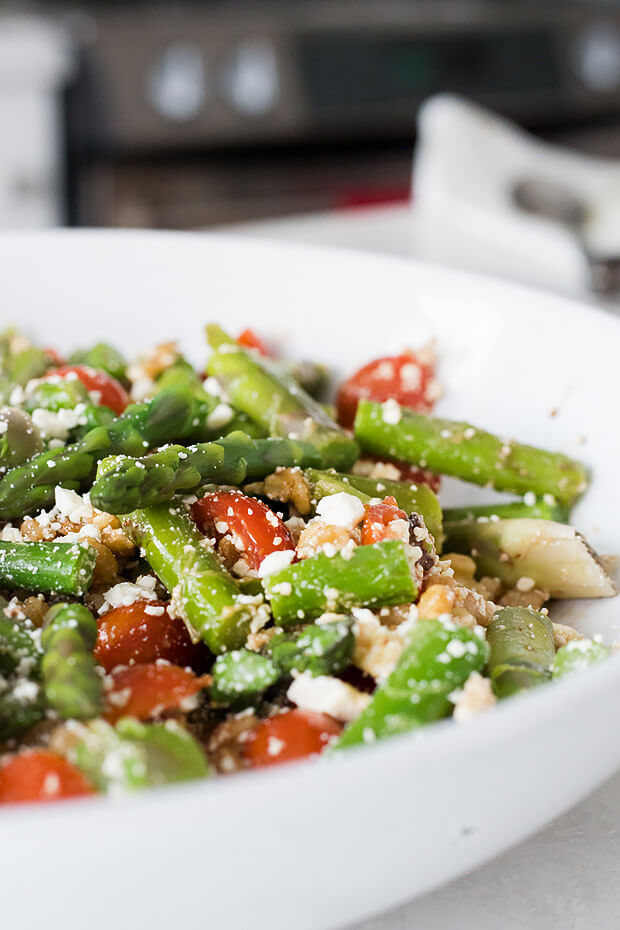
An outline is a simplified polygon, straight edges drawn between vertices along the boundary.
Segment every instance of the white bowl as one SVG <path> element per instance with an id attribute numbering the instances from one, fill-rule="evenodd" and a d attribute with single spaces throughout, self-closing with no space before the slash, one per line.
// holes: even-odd
<path id="1" fill-rule="evenodd" d="M 352 922 L 399 903 L 460 874 L 519 841 L 576 802 L 620 765 L 620 664 L 617 660 L 510 702 L 466 725 L 438 724 L 416 738 L 406 736 L 352 752 L 337 761 L 295 764 L 274 770 L 160 790 L 117 801 L 100 799 L 1 811 L 2 918 L 7 927 L 113 928 L 190 926 L 319 929 Z M 593 467 L 593 486 L 575 512 L 575 520 L 602 553 L 620 550 L 617 401 L 620 330 L 617 321 L 593 309 L 489 279 L 387 258 L 195 235 L 84 232 L 0 236 L 0 299 L 5 323 L 15 322 L 62 349 L 104 338 L 131 351 L 176 336 L 196 362 L 203 357 L 202 323 L 214 318 L 234 331 L 247 324 L 276 337 L 294 355 L 325 360 L 345 372 L 370 358 L 436 337 L 446 395 L 440 410 L 520 439 L 575 454 Z M 617 600 L 563 604 L 563 621 L 615 638 Z M 460 501 L 474 497 L 472 489 L 459 487 Z"/>

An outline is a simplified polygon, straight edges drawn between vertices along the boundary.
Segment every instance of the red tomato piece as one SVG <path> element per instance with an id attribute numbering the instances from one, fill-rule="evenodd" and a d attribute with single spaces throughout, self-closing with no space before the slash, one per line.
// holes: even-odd
<path id="1" fill-rule="evenodd" d="M 407 520 L 407 514 L 399 508 L 396 499 L 389 495 L 381 502 L 377 504 L 369 504 L 366 508 L 362 529 L 361 544 L 366 545 L 377 543 L 390 539 L 402 539 L 401 527 L 393 526 L 395 520 Z"/>
<path id="2" fill-rule="evenodd" d="M 192 672 L 178 666 L 161 663 L 151 663 L 119 668 L 111 673 L 106 682 L 106 707 L 104 716 L 110 723 L 114 723 L 123 716 L 131 716 L 144 720 L 159 716 L 166 711 L 177 709 L 201 690 L 210 682 L 207 676 L 196 677 Z"/>
<path id="3" fill-rule="evenodd" d="M 419 358 L 411 351 L 398 356 L 380 358 L 366 364 L 341 385 L 337 399 L 337 407 L 338 419 L 341 424 L 348 427 L 352 426 L 359 401 L 363 397 L 380 403 L 392 398 L 404 406 L 412 408 L 420 412 L 427 413 L 432 409 L 434 398 L 430 389 L 434 373 L 432 364 Z"/>
<path id="4" fill-rule="evenodd" d="M 270 354 L 261 338 L 251 329 L 247 327 L 237 338 L 237 343 L 242 347 L 254 349 L 260 354 L 264 356 L 269 356 Z"/>
<path id="5" fill-rule="evenodd" d="M 33 802 L 43 802 L 94 794 L 95 790 L 80 771 L 73 765 L 62 757 L 48 750 L 29 750 L 12 757 L 0 767 L 0 803 Z"/>
<path id="6" fill-rule="evenodd" d="M 120 382 L 105 372 L 84 365 L 64 365 L 47 372 L 47 377 L 52 375 L 65 376 L 73 372 L 88 391 L 97 392 L 100 396 L 99 402 L 113 410 L 119 416 L 131 402 L 129 396 Z"/>
<path id="7" fill-rule="evenodd" d="M 114 608 L 99 619 L 94 655 L 98 663 L 108 672 L 117 666 L 150 663 L 162 658 L 179 665 L 199 666 L 206 656 L 206 650 L 202 643 L 193 644 L 183 620 L 171 618 L 162 602 L 140 600 L 130 605 Z M 149 612 L 163 607 L 163 612 L 158 615 Z"/>
<path id="8" fill-rule="evenodd" d="M 59 366 L 63 365 L 64 360 L 60 354 L 55 348 L 51 347 L 46 347 L 45 352 L 47 353 L 54 365 Z"/>
<path id="9" fill-rule="evenodd" d="M 327 715 L 294 709 L 263 720 L 259 724 L 252 732 L 243 746 L 243 755 L 252 767 L 261 767 L 309 757 L 321 753 L 332 737 L 339 735 L 342 730 L 342 724 Z"/>
<path id="10" fill-rule="evenodd" d="M 191 507 L 191 516 L 201 530 L 208 535 L 216 534 L 220 538 L 229 534 L 234 545 L 243 550 L 243 556 L 251 569 L 257 570 L 265 557 L 273 552 L 296 550 L 291 534 L 280 518 L 262 502 L 236 491 L 208 493 Z"/>

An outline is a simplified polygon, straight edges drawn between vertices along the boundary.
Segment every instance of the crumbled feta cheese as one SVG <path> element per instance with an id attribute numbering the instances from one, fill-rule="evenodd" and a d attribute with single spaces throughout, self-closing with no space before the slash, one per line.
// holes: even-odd
<path id="1" fill-rule="evenodd" d="M 226 425 L 233 419 L 234 413 L 233 409 L 226 403 L 223 402 L 218 404 L 208 416 L 207 421 L 208 426 L 213 429 L 218 429 Z"/>
<path id="2" fill-rule="evenodd" d="M 518 591 L 526 593 L 532 591 L 535 586 L 535 580 L 530 577 L 526 576 L 521 576 L 517 581 L 515 585 Z"/>
<path id="3" fill-rule="evenodd" d="M 391 398 L 382 404 L 382 418 L 385 423 L 391 425 L 397 425 L 402 418 L 402 413 L 400 405 L 393 399 Z"/>
<path id="4" fill-rule="evenodd" d="M 346 722 L 356 719 L 359 715 L 368 705 L 371 699 L 370 695 L 365 694 L 339 679 L 328 676 L 321 676 L 313 677 L 308 671 L 295 677 L 288 689 L 287 696 L 290 701 L 305 710 L 328 714 L 336 719 Z"/>
<path id="5" fill-rule="evenodd" d="M 224 401 L 228 400 L 227 396 L 223 388 L 214 376 L 207 377 L 203 383 L 203 388 L 207 394 L 219 398 Z"/>
<path id="6" fill-rule="evenodd" d="M 319 502 L 316 509 L 318 514 L 327 524 L 352 529 L 360 522 L 364 515 L 365 508 L 361 501 L 355 496 L 346 492 L 339 492 L 323 498 Z"/>
<path id="7" fill-rule="evenodd" d="M 536 496 L 531 490 L 524 495 L 523 499 L 524 503 L 528 506 L 534 506 L 536 503 Z"/>
<path id="8" fill-rule="evenodd" d="M 99 610 L 99 614 L 106 613 L 109 609 L 121 606 L 128 606 L 139 600 L 156 600 L 156 595 L 155 591 L 156 579 L 152 576 L 139 576 L 135 583 L 127 582 L 121 582 L 115 585 L 103 593 L 104 603 Z"/>
<path id="9" fill-rule="evenodd" d="M 14 542 L 22 542 L 22 536 L 18 527 L 14 527 L 9 524 L 3 527 L 0 537 L 1 541 Z"/>
<path id="10" fill-rule="evenodd" d="M 56 439 L 65 440 L 68 438 L 70 430 L 76 427 L 79 423 L 82 414 L 76 409 L 71 409 L 63 408 L 55 412 L 41 408 L 37 408 L 32 411 L 31 418 L 33 423 L 39 430 L 43 438 L 48 439 Z"/>
<path id="11" fill-rule="evenodd" d="M 56 507 L 59 513 L 73 523 L 78 523 L 85 522 L 93 517 L 93 509 L 89 502 L 79 495 L 75 491 L 60 487 L 55 487 L 55 501 Z"/>
<path id="12" fill-rule="evenodd" d="M 151 396 L 155 393 L 156 387 L 155 383 L 150 377 L 144 376 L 139 376 L 132 384 L 130 394 L 132 401 L 140 402 Z M 128 373 L 131 378 L 131 368 Z"/>
<path id="13" fill-rule="evenodd" d="M 464 722 L 470 720 L 479 713 L 489 708 L 495 704 L 496 700 L 491 688 L 490 680 L 483 677 L 477 672 L 471 672 L 462 690 L 455 692 L 451 697 L 455 704 L 454 713 L 454 719 L 458 722 Z"/>
<path id="14" fill-rule="evenodd" d="M 411 628 L 412 624 L 405 621 L 394 629 L 382 625 L 378 618 L 369 610 L 365 608 L 353 608 L 352 613 L 356 621 L 354 629 L 355 639 L 354 664 L 359 668 L 379 681 L 383 681 L 391 673 L 403 650 L 405 638 Z"/>
<path id="15" fill-rule="evenodd" d="M 269 554 L 262 560 L 258 569 L 258 574 L 260 578 L 264 578 L 285 568 L 293 561 L 295 554 L 294 550 L 279 550 Z"/>
<path id="16" fill-rule="evenodd" d="M 285 596 L 290 596 L 292 593 L 292 586 L 290 582 L 282 582 L 271 587 L 273 593 Z"/>

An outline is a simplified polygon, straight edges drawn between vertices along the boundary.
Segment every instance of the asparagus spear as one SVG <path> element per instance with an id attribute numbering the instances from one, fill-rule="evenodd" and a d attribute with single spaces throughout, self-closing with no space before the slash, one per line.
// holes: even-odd
<path id="1" fill-rule="evenodd" d="M 415 729 L 448 715 L 452 707 L 450 695 L 464 684 L 471 672 L 481 670 L 486 663 L 489 652 L 486 642 L 471 630 L 435 619 L 423 619 L 415 623 L 398 663 L 386 680 L 376 691 L 370 704 L 357 719 L 347 726 L 335 744 L 336 749 L 366 743 Z"/>
<path id="2" fill-rule="evenodd" d="M 31 632 L 26 625 L 15 621 L 0 612 L 0 741 L 19 736 L 43 717 L 45 707 L 39 682 L 41 654 Z"/>
<path id="3" fill-rule="evenodd" d="M 294 671 L 301 673 L 308 671 L 314 676 L 328 675 L 337 675 L 351 664 L 355 645 L 355 639 L 350 621 L 344 617 L 338 620 L 321 625 L 308 625 L 301 632 L 289 634 L 283 633 L 275 636 L 270 640 L 268 647 L 273 663 L 283 674 L 289 674 Z"/>
<path id="4" fill-rule="evenodd" d="M 213 680 L 210 690 L 210 697 L 216 704 L 232 705 L 244 704 L 256 697 L 280 679 L 280 671 L 269 657 L 244 649 L 231 651 L 217 658 L 211 672 Z"/>
<path id="5" fill-rule="evenodd" d="M 309 443 L 285 439 L 271 438 L 254 440 L 242 433 L 236 432 L 216 441 L 187 447 L 170 445 L 156 453 L 136 459 L 123 456 L 112 457 L 101 462 L 91 494 L 91 500 L 94 506 L 111 513 L 122 513 L 139 508 L 164 503 L 172 498 L 175 493 L 197 491 L 208 484 L 238 485 L 246 481 L 264 477 L 278 466 L 302 466 L 315 462 L 318 456 L 317 448 Z"/>
<path id="6" fill-rule="evenodd" d="M 542 499 L 537 499 L 531 504 L 519 501 L 495 504 L 447 508 L 443 509 L 443 517 L 446 524 L 477 521 L 484 522 L 488 520 L 530 518 L 548 520 L 561 523 L 568 523 L 569 513 L 566 507 L 553 501 L 548 502 Z"/>
<path id="7" fill-rule="evenodd" d="M 317 501 L 326 496 L 342 491 L 356 496 L 366 505 L 373 499 L 392 496 L 397 500 L 398 506 L 408 514 L 416 513 L 423 517 L 426 526 L 433 537 L 438 548 L 442 546 L 442 513 L 438 498 L 430 488 L 423 484 L 417 485 L 405 482 L 382 479 L 378 480 L 351 474 L 339 474 L 334 471 L 323 471 L 307 468 L 305 475 L 311 486 L 313 499 Z"/>
<path id="8" fill-rule="evenodd" d="M 511 519 L 485 523 L 446 523 L 445 550 L 468 554 L 474 558 L 480 576 L 498 577 L 506 587 L 527 585 L 540 587 L 548 592 L 550 597 L 569 598 L 606 597 L 616 593 L 615 587 L 596 554 L 574 527 L 545 520 L 527 519 Z"/>
<path id="9" fill-rule="evenodd" d="M 600 663 L 610 657 L 611 651 L 608 646 L 595 640 L 588 639 L 572 640 L 559 649 L 554 658 L 552 666 L 552 672 L 553 678 L 561 678 L 574 672 Z"/>
<path id="10" fill-rule="evenodd" d="M 30 380 L 41 377 L 52 365 L 52 358 L 46 350 L 35 347 L 29 347 L 15 353 L 9 350 L 2 353 L 2 357 L 0 361 L 0 397 L 5 401 L 9 400 L 12 390 L 16 387 L 24 387 Z"/>
<path id="11" fill-rule="evenodd" d="M 42 450 L 43 446 L 40 434 L 28 414 L 16 408 L 4 407 L 0 409 L 0 474 L 4 474 L 8 470 L 25 462 Z"/>
<path id="12" fill-rule="evenodd" d="M 150 448 L 172 440 L 213 438 L 219 431 L 208 424 L 208 418 L 213 409 L 213 404 L 204 393 L 204 400 L 197 398 L 191 389 L 180 386 L 161 391 L 151 400 L 144 403 L 131 405 L 108 425 L 92 429 L 78 442 L 61 450 L 42 453 L 26 464 L 13 469 L 0 482 L 0 519 L 13 519 L 49 506 L 53 503 L 55 486 L 60 486 L 75 490 L 87 486 L 92 478 L 98 460 L 112 454 L 141 455 Z"/>
<path id="13" fill-rule="evenodd" d="M 510 440 L 504 440 L 468 424 L 430 417 L 389 402 L 390 407 L 363 399 L 358 406 L 354 427 L 355 436 L 365 451 L 406 461 L 445 475 L 450 475 L 473 483 L 519 494 L 531 492 L 537 495 L 551 494 L 561 503 L 569 506 L 587 489 L 587 472 L 582 464 L 559 453 L 553 453 Z"/>
<path id="14" fill-rule="evenodd" d="M 99 715 L 102 710 L 102 680 L 96 669 L 96 664 L 92 654 L 97 634 L 97 624 L 89 610 L 81 604 L 58 603 L 46 613 L 41 640 L 44 653 L 41 667 L 45 697 L 49 706 L 64 718 L 88 719 Z"/>
<path id="15" fill-rule="evenodd" d="M 292 565 L 267 577 L 264 582 L 265 594 L 271 605 L 274 618 L 280 625 L 290 625 L 305 619 L 312 619 L 326 612 L 343 612 L 355 606 L 378 607 L 414 602 L 417 595 L 417 587 L 413 579 L 404 544 L 396 539 L 380 543 L 356 547 L 348 558 L 338 553 L 332 557 L 320 553 Z"/>
<path id="16" fill-rule="evenodd" d="M 266 429 L 270 435 L 310 442 L 320 449 L 323 466 L 347 470 L 356 460 L 358 453 L 356 444 L 327 414 L 323 408 L 290 377 L 267 360 L 240 347 L 217 326 L 211 324 L 207 329 L 208 340 L 214 351 L 209 360 L 208 371 L 223 385 L 233 404 Z"/>
<path id="17" fill-rule="evenodd" d="M 97 555 L 95 549 L 88 545 L 48 542 L 24 542 L 20 543 L 0 542 L 0 586 L 11 588 L 23 588 L 37 592 L 51 592 L 79 597 L 87 591 L 92 581 Z"/>
<path id="18" fill-rule="evenodd" d="M 184 511 L 162 506 L 133 511 L 123 519 L 124 526 L 144 552 L 145 558 L 172 596 L 172 608 L 182 617 L 193 639 L 202 639 L 215 654 L 239 648 L 245 643 L 251 621 L 256 612 L 255 599 L 242 595 L 234 579 L 224 569 L 208 543 Z"/>
<path id="19" fill-rule="evenodd" d="M 202 750 L 196 740 L 172 719 L 164 723 L 143 724 L 132 718 L 127 717 L 119 720 L 115 727 L 100 719 L 76 726 L 75 731 L 80 737 L 76 745 L 69 753 L 70 760 L 79 767 L 98 790 L 110 793 L 117 793 L 196 779 L 208 776 L 211 772 Z"/>
<path id="20" fill-rule="evenodd" d="M 490 648 L 488 670 L 495 694 L 500 698 L 505 698 L 548 681 L 551 677 L 550 668 L 555 656 L 553 626 L 546 614 L 524 607 L 506 607 L 497 611 L 487 630 L 487 641 Z"/>

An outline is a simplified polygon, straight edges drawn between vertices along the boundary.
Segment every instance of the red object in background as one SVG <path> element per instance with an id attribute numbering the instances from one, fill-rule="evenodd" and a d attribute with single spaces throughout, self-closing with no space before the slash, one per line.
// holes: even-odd
<path id="1" fill-rule="evenodd" d="M 331 738 L 340 734 L 342 727 L 340 723 L 327 715 L 294 709 L 263 720 L 251 733 L 243 747 L 243 755 L 252 767 L 262 767 L 305 758 L 321 753 Z"/>
<path id="2" fill-rule="evenodd" d="M 237 338 L 237 342 L 241 347 L 256 349 L 262 356 L 269 356 L 270 354 L 261 338 L 251 329 L 247 327 Z"/>
<path id="3" fill-rule="evenodd" d="M 104 372 L 87 366 L 75 365 L 65 365 L 47 372 L 46 377 L 56 375 L 61 377 L 74 373 L 88 391 L 98 392 L 100 396 L 100 403 L 110 408 L 119 416 L 131 402 L 129 396 L 122 385 L 115 378 Z"/>
<path id="4" fill-rule="evenodd" d="M 412 351 L 398 356 L 384 357 L 373 360 L 362 367 L 340 386 L 337 399 L 338 421 L 346 427 L 352 427 L 359 400 L 363 398 L 382 403 L 392 398 L 402 405 L 424 413 L 429 413 L 433 405 L 433 398 L 428 396 L 429 385 L 433 379 L 434 372 L 431 364 L 418 358 Z"/>
<path id="5" fill-rule="evenodd" d="M 396 498 L 389 496 L 377 504 L 371 504 L 367 506 L 362 526 L 362 532 L 361 541 L 362 545 L 368 545 L 395 538 L 400 539 L 400 534 L 394 532 L 390 525 L 393 521 L 398 519 L 407 521 L 407 514 L 399 508 Z"/>
<path id="6" fill-rule="evenodd" d="M 97 662 L 109 673 L 118 665 L 151 663 L 161 658 L 182 666 L 188 665 L 200 667 L 207 655 L 206 647 L 201 643 L 193 644 L 182 620 L 178 618 L 171 618 L 162 602 L 141 600 L 128 605 L 115 608 L 99 618 L 94 654 Z M 148 614 L 148 610 L 163 608 L 161 615 Z"/>
<path id="7" fill-rule="evenodd" d="M 153 663 L 116 669 L 109 678 L 111 685 L 106 691 L 106 708 L 104 714 L 105 719 L 112 723 L 125 716 L 132 716 L 144 721 L 159 716 L 166 711 L 177 709 L 189 698 L 193 697 L 211 681 L 207 676 L 197 677 L 191 672 L 176 665 Z"/>
<path id="8" fill-rule="evenodd" d="M 51 347 L 46 347 L 45 350 L 55 366 L 59 366 L 63 365 L 64 360 L 60 354 L 55 348 Z"/>
<path id="9" fill-rule="evenodd" d="M 243 547 L 243 556 L 251 569 L 257 570 L 265 557 L 273 552 L 295 550 L 295 546 L 289 530 L 273 511 L 262 502 L 235 491 L 209 493 L 191 507 L 191 516 L 202 532 L 211 535 L 215 534 L 220 538 L 230 533 L 233 537 L 237 537 Z M 227 528 L 226 532 L 221 531 L 223 523 Z"/>
<path id="10" fill-rule="evenodd" d="M 43 802 L 95 794 L 95 790 L 79 770 L 61 756 L 47 750 L 29 750 L 11 758 L 0 767 L 0 803 L 33 802 Z"/>
<path id="11" fill-rule="evenodd" d="M 411 191 L 409 185 L 398 185 L 393 187 L 372 187 L 350 188 L 343 191 L 336 199 L 333 205 L 333 209 L 348 209 L 392 204 L 405 203 L 411 199 Z"/>

